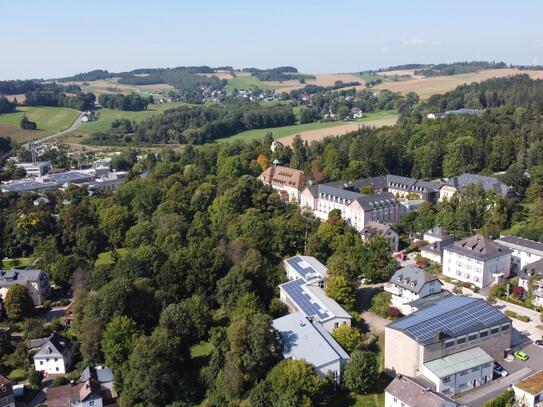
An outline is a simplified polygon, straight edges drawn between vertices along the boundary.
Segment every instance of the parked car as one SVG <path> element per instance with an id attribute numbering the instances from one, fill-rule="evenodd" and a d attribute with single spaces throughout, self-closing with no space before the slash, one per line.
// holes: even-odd
<path id="1" fill-rule="evenodd" d="M 494 365 L 493 371 L 495 376 L 500 377 L 505 377 L 508 375 L 508 371 L 502 366 L 499 363 L 495 362 Z"/>
<path id="2" fill-rule="evenodd" d="M 517 351 L 513 353 L 514 357 L 522 361 L 525 361 L 529 359 L 529 357 L 525 352 L 519 351 Z"/>
<path id="3" fill-rule="evenodd" d="M 539 347 L 543 347 L 543 340 L 536 340 L 534 343 L 535 345 Z"/>

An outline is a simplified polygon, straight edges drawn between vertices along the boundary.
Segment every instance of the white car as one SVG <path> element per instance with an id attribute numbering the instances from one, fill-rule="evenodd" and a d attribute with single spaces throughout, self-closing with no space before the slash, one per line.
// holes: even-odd
<path id="1" fill-rule="evenodd" d="M 494 364 L 493 371 L 496 376 L 501 377 L 505 377 L 508 375 L 508 371 L 504 368 L 499 363 L 495 362 Z"/>

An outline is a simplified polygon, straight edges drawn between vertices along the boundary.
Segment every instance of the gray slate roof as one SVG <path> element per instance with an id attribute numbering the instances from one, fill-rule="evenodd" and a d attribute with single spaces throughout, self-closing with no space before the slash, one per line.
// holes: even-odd
<path id="1" fill-rule="evenodd" d="M 8 287 L 15 283 L 19 284 L 24 285 L 29 282 L 39 281 L 42 276 L 47 274 L 42 270 L 33 269 L 31 270 L 26 270 L 10 269 L 8 270 L 0 270 L 0 287 Z"/>
<path id="2" fill-rule="evenodd" d="M 410 265 L 400 269 L 396 271 L 390 279 L 390 282 L 404 289 L 411 291 L 418 294 L 425 284 L 439 279 L 429 275 L 421 269 L 414 266 Z"/>
<path id="3" fill-rule="evenodd" d="M 71 351 L 72 345 L 71 341 L 65 337 L 61 336 L 54 331 L 41 346 L 34 356 L 35 357 L 61 357 L 65 356 L 67 352 Z"/>
<path id="4" fill-rule="evenodd" d="M 385 391 L 402 402 L 407 406 L 414 407 L 442 407 L 446 405 L 451 406 L 459 406 L 461 405 L 446 396 L 442 394 L 429 389 L 429 388 L 420 384 L 415 380 L 406 376 L 401 375 L 394 378 L 394 380 L 386 387 Z"/>
<path id="5" fill-rule="evenodd" d="M 91 379 L 94 379 L 100 383 L 106 383 L 113 382 L 114 378 L 113 373 L 111 369 L 106 367 L 98 368 L 88 365 L 84 370 L 81 375 L 80 379 L 81 383 Z"/>
<path id="6" fill-rule="evenodd" d="M 519 237 L 513 236 L 504 236 L 497 239 L 493 241 L 508 248 L 513 248 L 522 250 L 539 256 L 543 256 L 543 243 Z"/>
<path id="7" fill-rule="evenodd" d="M 462 191 L 470 184 L 481 184 L 484 190 L 488 191 L 492 190 L 504 198 L 509 192 L 509 187 L 504 183 L 493 177 L 474 174 L 465 173 L 458 176 L 453 177 L 444 182 L 444 185 L 454 186 L 457 190 Z"/>
<path id="8" fill-rule="evenodd" d="M 465 296 L 450 296 L 423 309 L 390 323 L 387 328 L 401 331 L 423 345 L 441 341 L 437 335 L 442 333 L 444 338 L 452 338 L 478 330 L 502 324 L 512 322 L 509 318 L 484 300 Z"/>
<path id="9" fill-rule="evenodd" d="M 453 245 L 448 245 L 445 250 L 454 252 L 473 258 L 481 260 L 486 260 L 505 255 L 506 254 L 511 253 L 511 250 L 503 246 L 496 243 L 490 239 L 480 235 L 475 235 L 454 243 Z"/>

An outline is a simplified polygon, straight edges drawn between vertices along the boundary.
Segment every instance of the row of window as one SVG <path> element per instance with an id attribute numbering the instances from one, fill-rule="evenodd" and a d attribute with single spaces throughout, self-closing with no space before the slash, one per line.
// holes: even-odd
<path id="1" fill-rule="evenodd" d="M 491 335 L 497 335 L 500 331 L 502 332 L 506 331 L 510 329 L 510 324 L 504 324 L 500 326 L 495 326 L 489 329 L 481 330 L 477 332 L 470 333 L 467 335 L 460 336 L 456 338 L 445 340 L 445 348 L 450 348 L 456 345 L 460 345 L 464 344 L 468 341 L 473 341 L 479 339 L 483 339 Z"/>
<path id="2" fill-rule="evenodd" d="M 465 276 L 463 277 L 467 279 L 476 282 L 480 282 L 480 278 L 477 276 L 473 276 L 473 277 L 468 273 L 461 274 L 463 273 L 459 270 L 457 270 L 456 273 L 457 276 L 460 277 Z"/>

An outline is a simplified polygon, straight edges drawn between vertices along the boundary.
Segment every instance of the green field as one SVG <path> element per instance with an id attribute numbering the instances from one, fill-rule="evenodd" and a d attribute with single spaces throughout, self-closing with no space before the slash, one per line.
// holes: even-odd
<path id="1" fill-rule="evenodd" d="M 5 133 L 17 143 L 22 143 L 32 138 L 37 138 L 46 136 L 63 130 L 69 127 L 75 120 L 79 116 L 80 112 L 76 110 L 62 107 L 40 107 L 20 106 L 15 113 L 0 114 L 0 124 L 4 124 L 12 126 L 20 131 L 13 133 L 7 129 L 9 133 Z M 38 131 L 22 131 L 19 123 L 24 113 L 31 121 L 37 122 Z M 4 135 L 2 130 L 0 130 L 0 136 Z"/>
<path id="2" fill-rule="evenodd" d="M 152 116 L 159 114 L 169 109 L 188 104 L 181 102 L 177 103 L 157 104 L 150 104 L 147 110 L 141 111 L 126 111 L 103 108 L 97 109 L 98 117 L 97 121 L 86 122 L 82 123 L 78 131 L 78 132 L 88 134 L 95 132 L 107 132 L 110 128 L 112 122 L 117 119 L 127 119 L 133 121 L 140 121 Z"/>
<path id="3" fill-rule="evenodd" d="M 349 121 L 319 122 L 293 125 L 274 128 L 256 129 L 243 132 L 229 137 L 223 138 L 216 140 L 220 142 L 238 140 L 250 140 L 255 139 L 259 140 L 263 139 L 267 132 L 271 132 L 275 140 L 276 139 L 297 134 L 308 131 L 337 127 L 345 124 L 354 123 L 364 123 L 382 119 L 397 117 L 396 111 L 390 110 L 389 111 L 385 111 L 369 113 L 364 117 L 357 120 Z"/>
<path id="4" fill-rule="evenodd" d="M 113 265 L 114 263 L 111 250 L 107 252 L 103 252 L 99 254 L 97 259 L 95 262 L 95 266 L 104 266 Z M 116 250 L 119 257 L 125 256 L 128 252 L 128 249 L 124 248 L 120 248 Z"/>
<path id="5" fill-rule="evenodd" d="M 253 76 L 239 76 L 228 80 L 228 83 L 226 87 L 226 92 L 231 93 L 234 89 L 243 90 L 247 90 L 252 88 L 257 87 L 264 90 L 270 90 L 279 89 L 280 87 L 269 85 L 261 81 L 257 78 Z"/>

